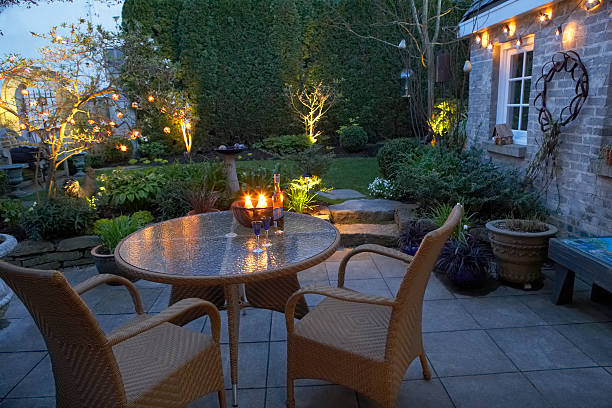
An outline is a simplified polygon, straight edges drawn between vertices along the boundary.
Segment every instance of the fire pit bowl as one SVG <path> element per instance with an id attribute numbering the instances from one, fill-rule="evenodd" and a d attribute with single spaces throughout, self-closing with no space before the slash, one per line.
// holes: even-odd
<path id="1" fill-rule="evenodd" d="M 231 208 L 234 218 L 242 225 L 248 228 L 252 228 L 252 221 L 262 220 L 265 217 L 272 217 L 273 213 L 273 208 L 272 206 L 257 208 L 244 208 L 244 200 L 237 200 L 232 203 Z"/>

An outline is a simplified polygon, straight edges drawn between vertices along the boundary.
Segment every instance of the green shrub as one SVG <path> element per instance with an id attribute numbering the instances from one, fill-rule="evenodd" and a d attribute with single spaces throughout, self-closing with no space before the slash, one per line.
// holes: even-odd
<path id="1" fill-rule="evenodd" d="M 151 159 L 160 158 L 168 155 L 169 151 L 165 144 L 155 141 L 151 141 L 153 142 L 143 143 L 139 144 L 138 150 L 143 157 L 147 157 Z"/>
<path id="2" fill-rule="evenodd" d="M 317 195 L 316 187 L 321 184 L 321 179 L 315 175 L 311 177 L 300 177 L 291 181 L 286 193 L 286 206 L 288 211 L 293 211 L 299 213 L 303 213 L 313 209 L 316 195 Z"/>
<path id="3" fill-rule="evenodd" d="M 22 201 L 18 199 L 0 199 L 0 217 L 4 222 L 10 226 L 18 226 L 26 210 L 24 206 Z"/>
<path id="4" fill-rule="evenodd" d="M 92 152 L 88 152 L 88 153 L 85 157 L 85 167 L 89 167 L 96 168 L 104 167 L 105 163 L 104 155 L 100 153 Z"/>
<path id="5" fill-rule="evenodd" d="M 104 248 L 109 253 L 113 253 L 114 249 L 123 238 L 143 227 L 147 224 L 152 222 L 153 218 L 150 212 L 146 211 L 135 212 L 132 216 L 122 216 L 111 219 L 99 219 L 94 223 L 93 232 L 101 238 Z"/>
<path id="6" fill-rule="evenodd" d="M 130 210 L 140 209 L 149 207 L 159 191 L 166 185 L 168 179 L 163 173 L 154 171 L 157 169 L 136 170 L 128 171 L 121 168 L 116 168 L 109 174 L 102 174 L 98 178 L 102 184 L 101 188 L 102 196 L 107 200 L 110 205 Z"/>
<path id="7" fill-rule="evenodd" d="M 46 240 L 70 237 L 87 233 L 96 217 L 95 211 L 89 205 L 87 201 L 81 199 L 64 197 L 58 197 L 47 199 L 34 205 L 31 210 L 27 211 L 22 218 L 22 226 L 28 238 L 37 240 L 44 239 Z"/>
<path id="8" fill-rule="evenodd" d="M 427 146 L 419 149 L 418 154 L 407 154 L 394 166 L 394 182 L 402 199 L 418 201 L 424 208 L 431 208 L 438 204 L 448 204 L 453 205 L 458 202 L 462 203 L 466 209 L 480 219 L 485 220 L 496 218 L 502 218 L 511 213 L 520 218 L 545 213 L 537 193 L 526 187 L 522 178 L 517 171 L 500 169 L 490 161 L 483 162 L 478 151 L 460 152 L 447 150 L 436 147 Z"/>
<path id="9" fill-rule="evenodd" d="M 253 145 L 257 148 L 261 148 L 281 155 L 287 155 L 297 153 L 309 148 L 312 144 L 306 134 L 301 134 L 297 135 L 286 135 L 271 137 L 264 139 L 260 142 Z"/>
<path id="10" fill-rule="evenodd" d="M 301 152 L 291 156 L 291 158 L 296 164 L 301 174 L 306 173 L 319 176 L 320 177 L 324 176 L 330 168 L 333 159 L 335 155 L 332 153 L 325 153 L 320 145 L 314 144 L 307 149 Z"/>
<path id="11" fill-rule="evenodd" d="M 353 124 L 349 126 L 344 126 L 340 128 L 339 132 L 340 136 L 340 145 L 345 151 L 350 152 L 357 152 L 362 151 L 366 144 L 367 144 L 368 138 L 367 134 L 361 126 Z"/>
<path id="12" fill-rule="evenodd" d="M 385 143 L 379 150 L 377 156 L 378 164 L 382 174 L 386 178 L 391 178 L 393 175 L 394 167 L 401 159 L 405 155 L 419 149 L 419 143 L 413 138 L 400 138 L 396 139 L 393 139 Z"/>
<path id="13" fill-rule="evenodd" d="M 131 143 L 123 140 L 119 141 L 113 140 L 109 140 L 102 145 L 102 154 L 105 165 L 123 162 L 127 160 L 131 157 L 133 148 Z M 121 145 L 125 145 L 127 149 L 126 151 L 122 151 L 117 147 Z"/>

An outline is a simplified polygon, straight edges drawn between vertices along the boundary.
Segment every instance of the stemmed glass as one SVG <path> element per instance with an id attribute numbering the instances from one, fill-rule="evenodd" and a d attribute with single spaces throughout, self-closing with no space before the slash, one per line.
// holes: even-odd
<path id="1" fill-rule="evenodd" d="M 256 248 L 251 251 L 255 253 L 260 253 L 264 251 L 264 250 L 260 248 L 260 234 L 262 225 L 262 221 L 252 221 L 252 223 L 253 231 L 256 237 Z"/>
<path id="2" fill-rule="evenodd" d="M 263 244 L 262 243 L 262 247 L 268 247 L 272 246 L 272 244 L 269 239 L 269 231 L 271 223 L 271 217 L 264 217 L 262 221 L 263 223 L 263 228 L 265 232 L 265 240 Z"/>

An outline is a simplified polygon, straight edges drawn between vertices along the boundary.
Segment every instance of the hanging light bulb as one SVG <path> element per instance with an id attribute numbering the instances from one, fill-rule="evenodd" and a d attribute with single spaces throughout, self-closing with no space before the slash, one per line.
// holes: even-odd
<path id="1" fill-rule="evenodd" d="M 480 45 L 482 41 L 482 36 L 479 34 L 477 34 L 474 39 L 475 44 Z"/>
<path id="2" fill-rule="evenodd" d="M 516 40 L 515 43 L 515 47 L 518 51 L 520 49 L 522 44 L 520 35 Z"/>
<path id="3" fill-rule="evenodd" d="M 132 102 L 131 107 L 135 109 L 139 109 L 137 108 L 139 107 L 137 102 Z"/>
<path id="4" fill-rule="evenodd" d="M 164 133 L 169 134 L 170 134 L 171 130 L 169 126 L 168 128 L 167 126 L 163 128 Z"/>
<path id="5" fill-rule="evenodd" d="M 119 95 L 117 93 L 113 93 L 112 96 L 112 100 L 116 101 L 119 100 Z"/>
<path id="6" fill-rule="evenodd" d="M 502 31 L 505 36 L 508 37 L 510 34 L 510 28 L 508 24 L 504 24 L 502 27 Z"/>
<path id="7" fill-rule="evenodd" d="M 585 5 L 586 10 L 589 11 L 590 11 L 596 8 L 601 4 L 601 0 L 586 0 Z"/>
<path id="8" fill-rule="evenodd" d="M 72 117 L 69 121 L 70 123 L 70 124 L 74 125 L 76 122 Z"/>
<path id="9" fill-rule="evenodd" d="M 558 26 L 555 30 L 554 32 L 554 36 L 556 40 L 559 40 L 561 38 L 562 32 L 562 26 Z"/>
<path id="10" fill-rule="evenodd" d="M 25 130 L 27 126 L 23 123 L 20 123 L 19 126 L 20 130 Z"/>
<path id="11" fill-rule="evenodd" d="M 29 91 L 28 90 L 24 88 L 25 89 L 23 89 L 20 91 L 23 96 L 27 96 L 29 93 Z"/>
<path id="12" fill-rule="evenodd" d="M 155 98 L 151 95 L 149 95 L 147 99 L 149 102 L 154 102 Z"/>
<path id="13" fill-rule="evenodd" d="M 124 115 L 121 111 L 117 111 L 116 114 L 116 115 L 120 120 Z"/>

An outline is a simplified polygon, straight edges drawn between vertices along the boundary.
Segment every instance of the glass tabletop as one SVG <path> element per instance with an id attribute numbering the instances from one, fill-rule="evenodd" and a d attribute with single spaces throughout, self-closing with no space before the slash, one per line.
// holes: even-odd
<path id="1" fill-rule="evenodd" d="M 175 277 L 246 277 L 251 275 L 290 268 L 314 258 L 322 257 L 321 261 L 331 255 L 338 245 L 339 234 L 336 228 L 328 222 L 308 215 L 285 212 L 285 234 L 275 235 L 271 227 L 269 235 L 272 245 L 260 253 L 252 253 L 256 242 L 252 229 L 241 226 L 233 217 L 231 211 L 225 211 L 178 218 L 148 226 L 128 236 L 119 246 L 114 254 L 129 267 L 137 268 L 140 275 L 147 272 Z M 227 236 L 229 232 L 235 232 L 235 237 Z"/>

